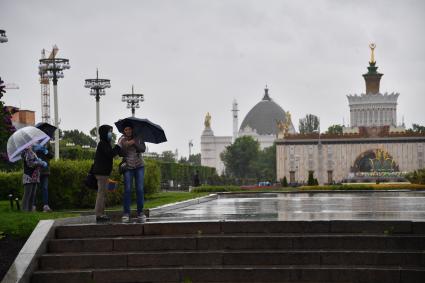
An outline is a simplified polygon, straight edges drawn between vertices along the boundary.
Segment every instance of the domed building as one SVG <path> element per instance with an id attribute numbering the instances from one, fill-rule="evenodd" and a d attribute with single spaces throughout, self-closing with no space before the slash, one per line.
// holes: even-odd
<path id="1" fill-rule="evenodd" d="M 287 121 L 287 113 L 275 102 L 270 97 L 266 86 L 264 95 L 261 101 L 256 104 L 246 115 L 240 127 L 238 136 L 251 136 L 258 140 L 262 149 L 273 145 L 273 143 L 276 139 L 278 132 L 277 121 Z M 296 133 L 291 120 L 290 124 L 289 133 Z"/>
<path id="2" fill-rule="evenodd" d="M 208 113 L 205 119 L 205 128 L 201 137 L 201 164 L 205 166 L 215 167 L 220 175 L 224 170 L 224 165 L 220 158 L 220 154 L 225 150 L 226 146 L 231 145 L 236 138 L 242 136 L 250 136 L 259 142 L 261 149 L 272 146 L 277 137 L 279 131 L 278 126 L 278 122 L 284 122 L 288 124 L 288 133 L 296 133 L 290 118 L 289 112 L 285 112 L 284 109 L 271 99 L 269 94 L 269 90 L 266 86 L 262 100 L 255 105 L 247 114 L 243 120 L 240 129 L 238 125 L 238 106 L 236 101 L 234 101 L 232 110 L 233 114 L 233 136 L 215 136 L 211 128 L 211 117 Z"/>

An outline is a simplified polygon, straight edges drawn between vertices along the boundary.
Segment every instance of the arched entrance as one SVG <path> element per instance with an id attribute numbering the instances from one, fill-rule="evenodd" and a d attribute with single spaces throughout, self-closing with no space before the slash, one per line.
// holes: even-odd
<path id="1" fill-rule="evenodd" d="M 359 155 L 355 161 L 351 171 L 355 173 L 360 172 L 399 172 L 399 168 L 392 156 L 387 152 L 381 149 L 374 149 L 366 151 Z"/>

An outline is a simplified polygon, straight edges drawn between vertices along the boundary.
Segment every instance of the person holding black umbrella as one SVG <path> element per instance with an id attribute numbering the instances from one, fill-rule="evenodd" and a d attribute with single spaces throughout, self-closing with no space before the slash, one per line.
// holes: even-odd
<path id="1" fill-rule="evenodd" d="M 146 148 L 145 144 L 141 136 L 133 136 L 133 126 L 130 122 L 123 125 L 123 135 L 118 139 L 118 144 L 121 148 L 120 155 L 124 158 L 121 167 L 121 171 L 123 171 L 124 179 L 124 190 L 123 211 L 122 222 L 127 223 L 130 221 L 131 188 L 132 187 L 133 179 L 135 180 L 136 198 L 137 208 L 137 217 L 138 221 L 143 222 L 145 221 L 145 217 L 143 213 L 144 201 L 144 171 L 145 173 L 144 161 L 141 153 L 145 152 Z"/>
<path id="2" fill-rule="evenodd" d="M 96 176 L 98 188 L 95 207 L 96 221 L 99 222 L 105 222 L 111 220 L 105 213 L 105 197 L 107 189 L 109 177 L 112 171 L 113 161 L 113 157 L 119 154 L 120 148 L 117 144 L 113 149 L 111 145 L 112 136 L 112 132 L 113 128 L 109 125 L 103 125 L 99 127 L 99 134 L 100 140 L 97 146 L 94 163 L 92 167 L 92 173 Z"/>

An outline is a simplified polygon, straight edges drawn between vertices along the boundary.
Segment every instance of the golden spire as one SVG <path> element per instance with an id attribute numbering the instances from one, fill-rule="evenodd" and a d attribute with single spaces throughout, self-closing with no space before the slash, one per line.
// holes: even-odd
<path id="1" fill-rule="evenodd" d="M 376 44 L 374 43 L 370 43 L 369 46 L 371 50 L 371 56 L 370 63 L 375 63 L 376 61 L 375 62 L 374 52 L 375 47 L 376 49 Z"/>

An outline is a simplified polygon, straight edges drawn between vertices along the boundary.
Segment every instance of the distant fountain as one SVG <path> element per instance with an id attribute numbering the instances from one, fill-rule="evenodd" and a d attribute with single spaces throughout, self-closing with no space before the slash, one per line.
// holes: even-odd
<path id="1" fill-rule="evenodd" d="M 399 168 L 395 161 L 389 153 L 381 149 L 375 149 L 364 152 L 360 155 L 356 160 L 353 167 L 351 168 L 351 172 L 348 177 L 345 181 L 347 183 L 366 183 L 397 182 L 408 182 L 405 176 L 406 172 L 400 172 Z"/>

